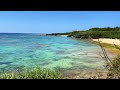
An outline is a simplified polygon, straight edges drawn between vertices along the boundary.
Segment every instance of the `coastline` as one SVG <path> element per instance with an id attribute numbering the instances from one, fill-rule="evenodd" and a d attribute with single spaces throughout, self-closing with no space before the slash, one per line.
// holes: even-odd
<path id="1" fill-rule="evenodd" d="M 113 44 L 118 45 L 120 45 L 120 39 L 111 39 L 105 38 L 102 38 L 98 39 L 91 39 L 94 41 L 98 41 L 98 40 L 103 43 Z"/>
<path id="2" fill-rule="evenodd" d="M 112 77 L 109 73 L 109 72 L 110 71 L 105 68 L 101 70 L 82 70 L 84 71 L 70 70 L 69 72 L 69 70 L 64 73 L 66 79 L 108 79 Z M 112 54 L 113 56 L 113 58 L 117 56 L 119 53 L 120 55 L 120 50 L 114 47 L 116 46 L 113 44 L 120 45 L 120 41 L 117 39 L 109 39 L 103 38 L 105 39 L 102 38 L 100 39 L 99 39 L 101 42 L 101 43 L 105 49 L 107 53 L 108 54 Z M 83 40 L 91 42 L 96 44 L 99 45 L 99 42 L 98 39 L 86 39 L 74 38 L 75 39 L 79 40 Z M 113 42 L 115 43 L 112 43 Z M 111 59 L 112 61 L 112 58 Z"/>
<path id="3" fill-rule="evenodd" d="M 99 41 L 101 42 L 102 46 L 104 47 L 107 53 L 110 53 L 116 56 L 117 55 L 120 54 L 120 50 L 115 47 L 115 45 L 118 45 L 119 46 L 120 45 L 120 40 L 119 39 L 108 39 L 108 38 L 100 38 L 98 42 L 98 39 L 80 39 L 80 38 L 73 38 L 77 40 L 84 40 L 85 41 L 91 42 L 96 44 L 99 45 Z M 114 44 L 116 44 L 114 45 Z"/>
<path id="4" fill-rule="evenodd" d="M 120 54 L 120 50 L 115 47 L 115 45 L 120 45 L 120 40 L 119 39 L 106 39 L 106 38 L 100 38 L 100 39 L 92 39 L 91 41 L 92 41 L 93 43 L 95 43 L 99 45 L 99 41 L 100 41 L 102 45 L 107 51 L 111 53 L 117 55 Z M 98 41 L 98 40 L 100 40 Z M 116 44 L 114 45 L 114 44 Z"/>

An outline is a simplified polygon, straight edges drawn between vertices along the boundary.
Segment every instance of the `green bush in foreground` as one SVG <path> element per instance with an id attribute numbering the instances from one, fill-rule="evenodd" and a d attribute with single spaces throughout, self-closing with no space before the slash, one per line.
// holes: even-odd
<path id="1" fill-rule="evenodd" d="M 60 74 L 59 72 L 47 69 L 44 69 L 36 68 L 31 70 L 26 70 L 22 72 L 17 72 L 5 73 L 1 73 L 0 75 L 0 79 L 58 79 L 62 78 L 61 72 Z"/>

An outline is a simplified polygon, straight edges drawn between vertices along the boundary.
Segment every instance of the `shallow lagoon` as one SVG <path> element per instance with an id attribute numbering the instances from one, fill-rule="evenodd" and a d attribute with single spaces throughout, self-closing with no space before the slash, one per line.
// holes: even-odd
<path id="1" fill-rule="evenodd" d="M 56 68 L 69 69 L 76 68 L 81 70 L 86 69 L 103 69 L 104 61 L 100 56 L 99 53 L 101 53 L 101 50 L 99 46 L 88 41 L 80 40 L 76 40 L 71 38 L 58 36 L 39 36 L 32 34 L 0 34 L 0 71 L 12 71 L 18 69 L 31 68 L 38 67 L 56 69 Z"/>

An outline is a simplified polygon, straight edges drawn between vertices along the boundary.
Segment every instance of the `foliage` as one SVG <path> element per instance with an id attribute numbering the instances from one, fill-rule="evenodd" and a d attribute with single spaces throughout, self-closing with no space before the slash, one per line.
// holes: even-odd
<path id="1" fill-rule="evenodd" d="M 48 70 L 50 69 L 46 69 L 34 68 L 36 69 L 28 70 L 24 70 L 23 72 L 15 71 L 17 72 L 5 73 L 1 73 L 0 75 L 0 79 L 58 79 L 62 78 L 62 74 L 56 71 Z"/>
<path id="2" fill-rule="evenodd" d="M 74 31 L 69 33 L 68 36 L 69 37 L 73 37 L 78 38 L 85 39 L 94 38 L 92 39 L 105 38 L 111 38 L 115 39 L 116 38 L 120 39 L 120 27 L 116 27 L 112 28 L 108 27 L 106 28 L 92 28 L 88 30 L 84 31 Z"/>
<path id="3" fill-rule="evenodd" d="M 112 27 L 114 28 L 109 27 L 99 28 L 95 27 L 97 28 L 92 28 L 88 30 L 93 31 L 120 31 L 120 27 Z"/>
<path id="4" fill-rule="evenodd" d="M 70 33 L 65 32 L 67 33 L 56 33 L 46 34 L 47 36 L 52 35 L 56 35 L 54 36 L 61 35 L 68 35 Z"/>

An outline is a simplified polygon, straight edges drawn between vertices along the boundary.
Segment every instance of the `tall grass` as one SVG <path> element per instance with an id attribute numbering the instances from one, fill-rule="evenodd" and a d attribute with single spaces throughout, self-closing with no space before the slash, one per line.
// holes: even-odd
<path id="1" fill-rule="evenodd" d="M 105 50 L 100 41 L 99 40 L 99 44 L 102 50 L 104 57 L 103 58 L 106 62 L 106 68 L 108 69 L 109 73 L 108 74 L 109 78 L 116 78 L 120 79 L 120 56 L 118 53 L 117 57 L 112 60 L 109 58 Z M 120 50 L 120 47 L 114 44 L 115 47 Z"/>
<path id="2" fill-rule="evenodd" d="M 35 68 L 31 70 L 25 70 L 21 72 L 18 71 L 9 73 L 1 73 L 0 75 L 0 79 L 61 79 L 62 78 L 62 74 L 59 72 L 47 69 Z"/>

